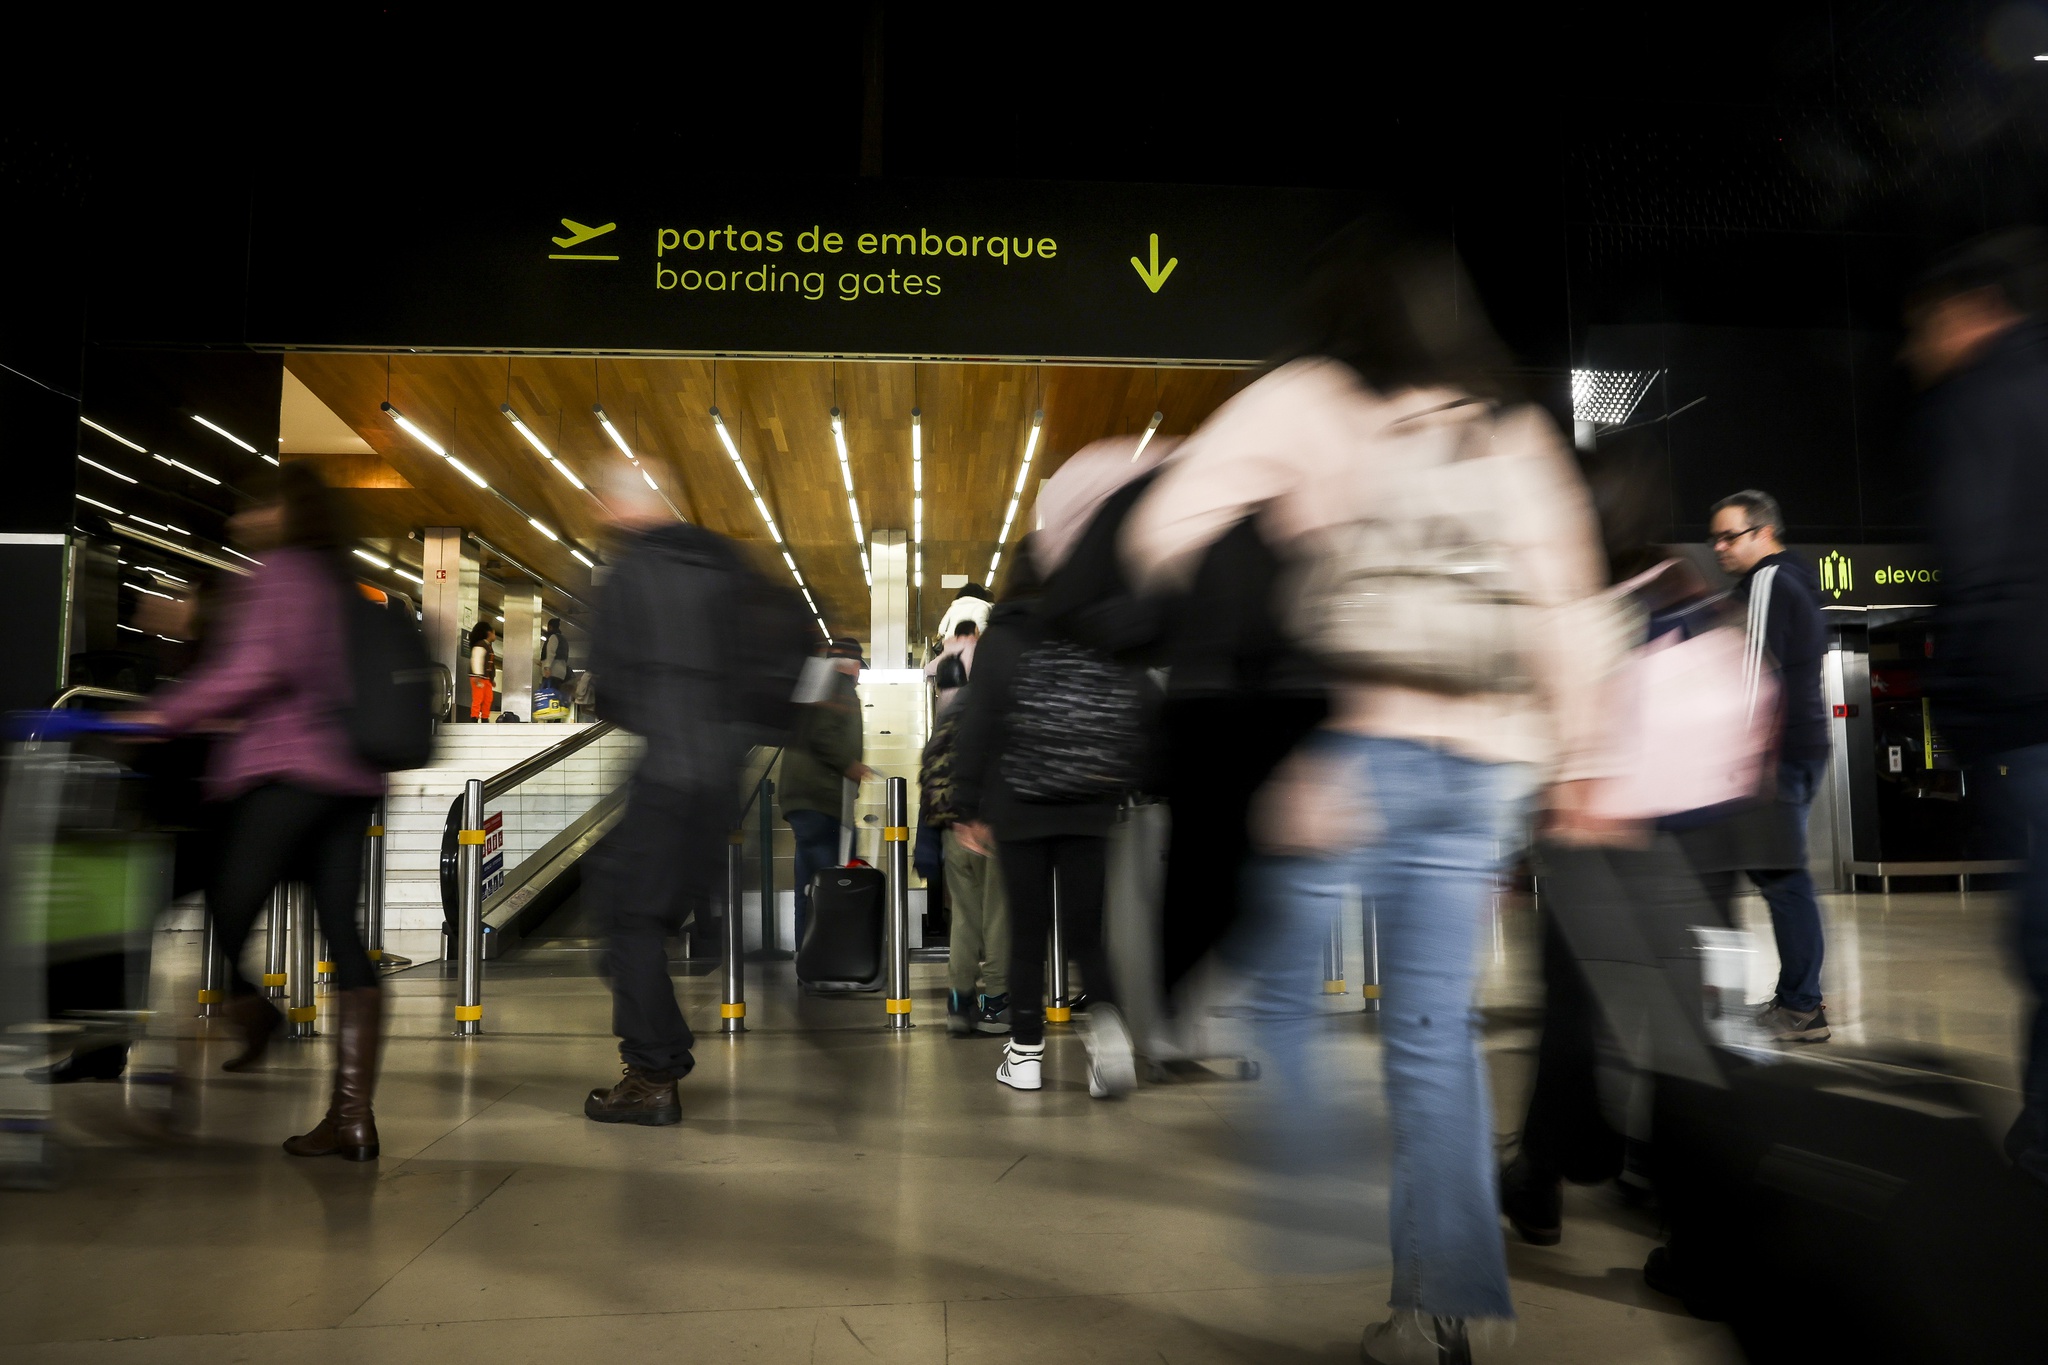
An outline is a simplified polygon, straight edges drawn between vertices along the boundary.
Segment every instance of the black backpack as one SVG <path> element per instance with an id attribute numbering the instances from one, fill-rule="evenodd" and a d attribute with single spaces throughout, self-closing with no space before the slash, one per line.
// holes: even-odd
<path id="1" fill-rule="evenodd" d="M 1057 638 L 1029 646 L 1018 662 L 1001 765 L 1002 777 L 1020 799 L 1043 804 L 1067 804 L 1116 800 L 1140 784 L 1144 744 L 1144 690 L 1138 673 L 1087 647 Z"/>
<path id="2" fill-rule="evenodd" d="M 434 745 L 434 673 L 419 625 L 402 602 L 395 598 L 381 604 L 367 599 L 351 581 L 341 585 L 352 700 L 346 715 L 346 728 L 354 753 L 377 772 L 395 772 L 422 767 L 430 760 Z"/>

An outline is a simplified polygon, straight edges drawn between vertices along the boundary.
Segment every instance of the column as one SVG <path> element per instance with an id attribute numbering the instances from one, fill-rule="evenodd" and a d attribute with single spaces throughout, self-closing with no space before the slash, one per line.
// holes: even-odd
<path id="1" fill-rule="evenodd" d="M 503 598 L 504 622 L 500 632 L 504 695 L 502 710 L 516 714 L 525 722 L 533 720 L 533 694 L 538 682 L 537 652 L 544 627 L 541 597 L 530 590 L 507 588 Z"/>
<path id="2" fill-rule="evenodd" d="M 463 530 L 455 527 L 427 527 L 423 532 L 423 624 L 430 660 L 447 667 L 455 687 L 455 719 L 468 716 L 468 697 L 466 637 L 477 618 L 478 560 L 465 554 Z"/>
<path id="3" fill-rule="evenodd" d="M 871 612 L 869 649 L 872 668 L 896 671 L 911 666 L 909 618 L 910 598 L 910 568 L 908 554 L 908 533 L 902 530 L 877 530 L 871 533 L 870 556 L 872 569 Z"/>

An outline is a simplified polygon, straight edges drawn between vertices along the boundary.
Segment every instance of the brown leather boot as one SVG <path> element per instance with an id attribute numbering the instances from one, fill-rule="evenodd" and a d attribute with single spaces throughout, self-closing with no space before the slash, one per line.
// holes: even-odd
<path id="1" fill-rule="evenodd" d="M 239 1030 L 243 1043 L 242 1050 L 223 1064 L 222 1069 L 229 1072 L 239 1072 L 253 1069 L 263 1058 L 273 1038 L 285 1020 L 283 1014 L 260 993 L 232 995 L 224 1007 L 224 1016 Z"/>
<path id="2" fill-rule="evenodd" d="M 336 1155 L 357 1163 L 374 1160 L 379 1156 L 379 1141 L 371 1106 L 380 1050 L 383 1018 L 383 990 L 373 986 L 338 991 L 339 1023 L 336 1070 L 330 1107 L 322 1121 L 310 1133 L 285 1140 L 284 1151 L 295 1156 L 313 1157 Z"/>
<path id="3" fill-rule="evenodd" d="M 586 1117 L 599 1122 L 667 1126 L 681 1122 L 680 1102 L 675 1075 L 669 1072 L 646 1070 L 627 1066 L 620 1082 L 612 1087 L 592 1089 L 585 1101 Z"/>

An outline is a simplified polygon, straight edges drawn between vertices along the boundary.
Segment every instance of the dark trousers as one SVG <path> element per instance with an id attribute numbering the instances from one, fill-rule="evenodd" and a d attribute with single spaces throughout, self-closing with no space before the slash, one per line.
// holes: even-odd
<path id="1" fill-rule="evenodd" d="M 1601 1104 L 1598 1087 L 1599 1051 L 1606 1022 L 1579 962 L 1551 915 L 1544 915 L 1541 963 L 1545 994 L 1544 1015 L 1535 1076 L 1518 1150 L 1535 1177 L 1548 1181 L 1565 1179 L 1588 1184 L 1615 1177 L 1623 1169 L 1624 1137 L 1610 1125 Z"/>
<path id="2" fill-rule="evenodd" d="M 1824 934 L 1815 888 L 1805 861 L 1807 823 L 1816 791 L 1828 765 L 1826 757 L 1783 760 L 1779 765 L 1777 801 L 1795 823 L 1800 861 L 1794 868 L 1747 873 L 1768 904 L 1781 966 L 1775 997 L 1777 1004 L 1805 1013 L 1819 1008 L 1822 1002 L 1820 977 L 1824 955 Z"/>
<path id="3" fill-rule="evenodd" d="M 603 966 L 613 994 L 613 1026 L 623 1062 L 629 1067 L 681 1076 L 692 1070 L 694 1037 L 680 1009 L 669 973 L 667 944 L 693 915 L 704 924 L 722 877 L 723 855 L 733 810 L 730 793 L 672 787 L 634 779 L 624 815 L 594 853 L 584 893 L 596 905 L 607 932 Z"/>
<path id="4" fill-rule="evenodd" d="M 1056 888 L 1065 955 L 1079 963 L 1090 1000 L 1114 1003 L 1116 995 L 1101 932 L 1106 885 L 1106 836 L 1064 835 L 1047 838 L 999 841 L 999 863 L 1010 905 L 1011 946 L 1009 988 L 1012 999 L 1012 1035 L 1019 1044 L 1035 1045 L 1043 1041 L 1048 942 Z"/>
<path id="5" fill-rule="evenodd" d="M 811 884 L 817 872 L 838 864 L 842 824 L 835 816 L 812 810 L 787 810 L 783 816 L 794 836 L 795 918 L 796 946 L 801 947 L 809 920 Z"/>
<path id="6" fill-rule="evenodd" d="M 1168 850 L 1164 904 L 1172 908 L 1162 925 L 1161 976 L 1169 998 L 1182 981 L 1225 936 L 1241 915 L 1240 872 L 1250 851 L 1248 812 L 1254 795 L 1282 759 L 1327 716 L 1327 703 L 1321 698 L 1234 694 L 1169 698 L 1162 709 L 1163 777 L 1161 793 L 1171 804 L 1173 827 Z"/>
<path id="7" fill-rule="evenodd" d="M 274 782 L 235 798 L 226 811 L 218 863 L 206 896 L 234 994 L 252 994 L 258 989 L 241 973 L 239 959 L 255 920 L 273 888 L 286 880 L 306 883 L 335 967 L 336 985 L 342 990 L 379 986 L 378 976 L 363 945 L 356 919 L 364 842 L 375 798 L 334 795 Z"/>
<path id="8" fill-rule="evenodd" d="M 2008 771 L 2003 784 L 2012 819 L 2024 828 L 2026 869 L 2016 900 L 2012 942 L 2033 999 L 2022 1072 L 2023 1110 L 2011 1143 L 2015 1159 L 2039 1179 L 2048 1180 L 2048 745 L 2039 745 L 2000 754 L 1996 761 Z"/>

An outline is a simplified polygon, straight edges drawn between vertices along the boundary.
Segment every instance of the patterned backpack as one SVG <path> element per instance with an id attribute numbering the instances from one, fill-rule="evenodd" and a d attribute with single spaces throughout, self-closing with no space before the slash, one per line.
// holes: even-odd
<path id="1" fill-rule="evenodd" d="M 1060 804 L 1113 801 L 1134 788 L 1139 781 L 1144 739 L 1143 693 L 1136 673 L 1081 645 L 1054 638 L 1032 646 L 1019 661 L 1001 766 L 1004 779 L 1020 799 L 1037 803 Z"/>

